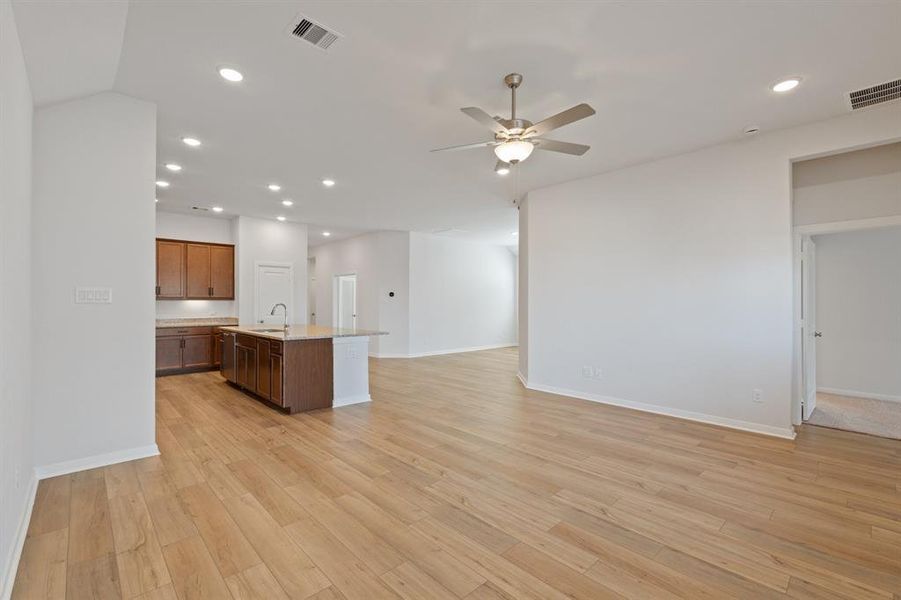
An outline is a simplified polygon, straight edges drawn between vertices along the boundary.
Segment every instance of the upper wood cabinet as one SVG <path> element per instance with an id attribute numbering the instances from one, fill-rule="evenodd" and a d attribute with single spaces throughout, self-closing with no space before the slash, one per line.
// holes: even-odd
<path id="1" fill-rule="evenodd" d="M 210 282 L 210 246 L 206 244 L 187 243 L 186 246 L 186 272 L 187 276 L 186 295 L 189 298 L 209 298 L 211 295 Z"/>
<path id="2" fill-rule="evenodd" d="M 222 246 L 210 245 L 210 278 L 211 298 L 234 299 L 234 246 Z"/>
<path id="3" fill-rule="evenodd" d="M 157 240 L 156 245 L 157 262 L 156 267 L 156 298 L 185 298 L 185 242 L 165 240 Z"/>
<path id="4" fill-rule="evenodd" d="M 205 299 L 228 300 L 234 299 L 234 246 L 223 244 L 157 239 L 157 286 L 156 290 L 158 299 Z"/>

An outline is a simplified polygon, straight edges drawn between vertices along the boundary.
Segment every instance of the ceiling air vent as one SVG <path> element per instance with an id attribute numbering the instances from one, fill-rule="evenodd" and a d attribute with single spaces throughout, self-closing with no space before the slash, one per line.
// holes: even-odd
<path id="1" fill-rule="evenodd" d="M 850 92 L 848 96 L 851 110 L 854 110 L 894 100 L 901 98 L 901 78 L 893 81 Z"/>
<path id="2" fill-rule="evenodd" d="M 305 41 L 313 45 L 322 50 L 328 50 L 332 44 L 343 35 L 309 19 L 302 15 L 298 15 L 289 27 L 289 33 L 294 37 Z"/>

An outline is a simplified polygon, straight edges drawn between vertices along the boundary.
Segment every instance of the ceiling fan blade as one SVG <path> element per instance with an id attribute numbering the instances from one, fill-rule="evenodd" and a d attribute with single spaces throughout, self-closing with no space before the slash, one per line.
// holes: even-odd
<path id="1" fill-rule="evenodd" d="M 431 152 L 455 151 L 486 147 L 497 145 L 497 142 L 493 141 L 489 141 L 487 142 L 483 142 L 453 146 L 435 149 L 432 149 Z"/>
<path id="2" fill-rule="evenodd" d="M 595 110 L 588 104 L 582 103 L 539 122 L 526 129 L 524 136 L 539 136 L 558 128 L 593 115 L 595 114 Z"/>
<path id="3" fill-rule="evenodd" d="M 545 139 L 536 139 L 532 138 L 531 140 L 535 145 L 537 149 L 559 152 L 580 156 L 589 150 L 591 146 L 585 145 L 558 141 Z"/>
<path id="4" fill-rule="evenodd" d="M 480 123 L 486 126 L 497 134 L 503 133 L 507 133 L 508 129 L 483 110 L 477 107 L 466 107 L 461 109 L 461 111 Z"/>

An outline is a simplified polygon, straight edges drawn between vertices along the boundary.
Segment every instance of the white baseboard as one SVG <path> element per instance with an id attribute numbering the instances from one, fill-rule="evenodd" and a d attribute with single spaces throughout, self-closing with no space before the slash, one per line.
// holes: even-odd
<path id="1" fill-rule="evenodd" d="M 373 353 L 369 356 L 376 358 L 416 358 L 441 355 L 480 351 L 513 347 L 517 347 L 518 343 L 505 343 L 501 344 L 467 347 L 406 354 L 393 354 Z"/>
<path id="2" fill-rule="evenodd" d="M 626 400 L 617 398 L 533 383 L 529 384 L 523 383 L 528 389 L 577 398 L 594 402 L 622 407 L 667 416 L 720 426 L 756 433 L 788 439 L 795 439 L 796 434 L 793 428 L 782 428 L 688 411 Z"/>
<path id="3" fill-rule="evenodd" d="M 119 451 L 41 466 L 35 469 L 38 479 L 43 479 L 85 470 L 158 455 L 161 454 L 156 444 L 151 445 Z"/>
<path id="4" fill-rule="evenodd" d="M 820 392 L 835 395 L 855 397 L 869 399 L 880 400 L 894 402 L 901 402 L 901 396 L 890 395 L 873 393 L 853 390 L 849 390 L 834 388 L 818 387 L 816 392 Z"/>
<path id="5" fill-rule="evenodd" d="M 37 474 L 33 474 L 30 481 L 28 494 L 26 500 L 26 505 L 17 529 L 15 536 L 11 555 L 0 582 L 0 599 L 7 600 L 11 597 L 13 587 L 17 571 L 24 545 L 34 505 L 38 483 Z"/>
<path id="6" fill-rule="evenodd" d="M 347 406 L 362 403 L 371 402 L 371 397 L 368 393 L 364 395 L 350 396 L 339 398 L 333 398 L 332 408 Z"/>

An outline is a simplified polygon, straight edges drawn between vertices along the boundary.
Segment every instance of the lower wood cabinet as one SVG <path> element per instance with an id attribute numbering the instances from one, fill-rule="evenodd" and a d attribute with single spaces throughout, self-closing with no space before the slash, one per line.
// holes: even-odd
<path id="1" fill-rule="evenodd" d="M 217 368 L 221 364 L 223 334 L 215 327 L 200 327 L 158 328 L 156 335 L 156 374 L 161 375 Z"/>
<path id="2" fill-rule="evenodd" d="M 226 332 L 223 337 L 221 371 L 225 378 L 243 389 L 279 406 L 283 406 L 284 394 L 283 343 L 258 337 Z"/>

